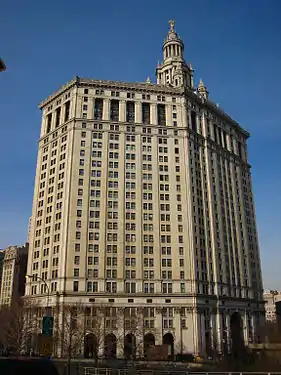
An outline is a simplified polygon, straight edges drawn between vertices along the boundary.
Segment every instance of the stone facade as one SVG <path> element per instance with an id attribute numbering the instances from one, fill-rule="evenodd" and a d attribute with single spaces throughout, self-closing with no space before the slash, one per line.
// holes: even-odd
<path id="1" fill-rule="evenodd" d="M 26 286 L 26 294 L 46 305 L 48 288 L 50 292 L 50 304 L 80 303 L 84 305 L 112 304 L 116 307 L 132 306 L 153 308 L 154 316 L 144 322 L 146 333 L 157 327 L 156 344 L 161 343 L 164 333 L 171 333 L 176 348 L 179 341 L 180 351 L 204 354 L 212 347 L 219 351 L 231 349 L 235 319 L 245 343 L 256 339 L 256 327 L 264 321 L 263 290 L 250 169 L 247 152 L 247 141 L 249 134 L 220 108 L 211 101 L 206 87 L 201 80 L 197 89 L 194 85 L 193 68 L 184 61 L 183 52 L 184 46 L 171 21 L 169 33 L 163 44 L 163 62 L 156 67 L 156 82 L 132 83 L 75 78 L 41 103 L 42 123 L 39 144 L 30 235 L 28 274 L 34 277 Z"/>
<path id="2" fill-rule="evenodd" d="M 27 268 L 28 246 L 27 242 L 24 246 L 10 246 L 3 250 L 4 255 L 2 268 L 1 283 L 0 306 L 3 305 L 7 306 L 11 305 L 13 301 L 15 301 L 19 298 L 24 295 L 25 289 L 25 277 Z"/>
<path id="3" fill-rule="evenodd" d="M 264 297 L 265 304 L 266 318 L 267 321 L 274 322 L 276 321 L 276 302 L 277 302 L 281 301 L 281 291 L 273 290 L 265 290 L 263 295 Z"/>

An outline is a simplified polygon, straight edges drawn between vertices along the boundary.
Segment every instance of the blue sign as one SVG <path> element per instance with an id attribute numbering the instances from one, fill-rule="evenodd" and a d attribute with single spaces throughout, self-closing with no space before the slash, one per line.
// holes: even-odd
<path id="1" fill-rule="evenodd" d="M 44 316 L 42 320 L 42 334 L 46 336 L 52 336 L 53 332 L 53 326 L 54 318 L 51 316 Z"/>

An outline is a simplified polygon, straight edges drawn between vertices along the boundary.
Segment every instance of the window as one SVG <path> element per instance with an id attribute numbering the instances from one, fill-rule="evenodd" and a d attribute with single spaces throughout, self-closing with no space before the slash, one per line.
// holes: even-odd
<path id="1" fill-rule="evenodd" d="M 60 107 L 56 109 L 56 116 L 55 125 L 57 128 L 60 124 L 61 111 L 61 107 Z"/>
<path id="2" fill-rule="evenodd" d="M 103 100 L 101 99 L 97 99 L 95 100 L 94 113 L 94 119 L 96 120 L 100 120 L 102 119 L 103 109 Z"/>
<path id="3" fill-rule="evenodd" d="M 196 132 L 197 130 L 197 118 L 196 113 L 195 111 L 191 111 L 191 126 L 192 130 Z"/>
<path id="4" fill-rule="evenodd" d="M 47 115 L 47 123 L 46 134 L 47 134 L 51 131 L 52 115 L 51 113 Z"/>
<path id="5" fill-rule="evenodd" d="M 110 120 L 113 121 L 117 121 L 115 122 L 119 121 L 119 101 L 115 100 L 111 100 L 110 111 Z"/>
<path id="6" fill-rule="evenodd" d="M 172 283 L 163 283 L 162 286 L 162 293 L 164 294 L 168 294 L 172 293 Z"/>
<path id="7" fill-rule="evenodd" d="M 126 105 L 126 121 L 132 123 L 135 121 L 135 103 L 133 102 L 128 101 Z"/>
<path id="8" fill-rule="evenodd" d="M 148 103 L 142 103 L 142 120 L 143 124 L 150 124 L 150 104 Z"/>
<path id="9" fill-rule="evenodd" d="M 136 283 L 134 282 L 125 282 L 125 293 L 136 293 Z"/>
<path id="10" fill-rule="evenodd" d="M 73 290 L 74 292 L 78 292 L 79 288 L 79 282 L 78 281 L 74 281 L 73 284 Z"/>
<path id="11" fill-rule="evenodd" d="M 79 277 L 79 268 L 74 268 L 73 276 L 75 277 Z"/>
<path id="12" fill-rule="evenodd" d="M 157 107 L 157 111 L 158 125 L 166 125 L 166 120 L 165 105 L 163 104 L 158 104 Z"/>
<path id="13" fill-rule="evenodd" d="M 150 283 L 146 282 L 144 284 L 144 293 L 148 294 L 153 293 L 154 293 L 154 283 Z"/>
<path id="14" fill-rule="evenodd" d="M 106 282 L 106 292 L 111 293 L 116 293 L 117 291 L 117 283 L 115 282 Z"/>
<path id="15" fill-rule="evenodd" d="M 64 120 L 65 122 L 69 120 L 70 116 L 70 101 L 67 101 L 65 104 L 65 116 Z"/>

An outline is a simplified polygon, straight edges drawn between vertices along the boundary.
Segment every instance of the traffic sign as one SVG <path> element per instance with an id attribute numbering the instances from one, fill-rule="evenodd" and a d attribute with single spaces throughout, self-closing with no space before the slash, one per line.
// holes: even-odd
<path id="1" fill-rule="evenodd" d="M 53 351 L 53 338 L 49 336 L 47 336 L 40 334 L 38 338 L 39 338 L 39 343 L 38 348 L 39 346 L 39 351 L 40 355 L 45 356 L 51 356 Z"/>

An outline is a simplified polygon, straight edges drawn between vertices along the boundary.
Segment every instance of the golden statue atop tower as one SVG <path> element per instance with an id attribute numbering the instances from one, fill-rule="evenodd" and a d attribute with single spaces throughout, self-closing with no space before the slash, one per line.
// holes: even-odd
<path id="1" fill-rule="evenodd" d="M 174 31 L 175 21 L 174 20 L 170 20 L 169 23 L 171 32 L 172 31 Z"/>

